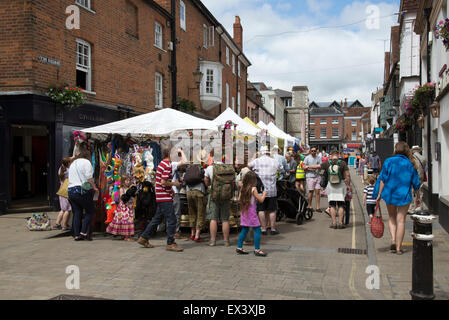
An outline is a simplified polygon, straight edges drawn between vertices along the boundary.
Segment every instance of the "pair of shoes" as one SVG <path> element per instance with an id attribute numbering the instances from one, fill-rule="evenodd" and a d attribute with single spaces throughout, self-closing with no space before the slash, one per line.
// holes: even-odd
<path id="1" fill-rule="evenodd" d="M 260 250 L 255 250 L 254 252 L 255 256 L 266 257 L 267 255 L 267 254 Z"/>
<path id="2" fill-rule="evenodd" d="M 343 224 L 339 224 L 337 227 L 337 229 L 344 229 L 347 227 Z"/>
<path id="3" fill-rule="evenodd" d="M 199 238 L 193 238 L 192 240 L 199 243 L 203 242 L 203 239 Z"/>
<path id="4" fill-rule="evenodd" d="M 189 238 L 194 241 L 195 238 L 192 234 Z M 176 238 L 175 237 L 175 239 L 176 239 Z"/>
<path id="5" fill-rule="evenodd" d="M 225 240 L 224 242 L 224 246 L 227 247 L 229 247 L 231 245 L 229 240 Z"/>
<path id="6" fill-rule="evenodd" d="M 314 211 L 321 213 L 323 211 L 321 209 L 317 209 Z"/>
<path id="7" fill-rule="evenodd" d="M 148 240 L 142 237 L 140 237 L 137 242 L 139 244 L 147 248 L 154 248 L 154 246 L 150 244 Z"/>
<path id="8" fill-rule="evenodd" d="M 390 247 L 390 252 L 392 253 L 396 253 L 397 252 L 396 248 L 396 244 L 391 244 Z"/>
<path id="9" fill-rule="evenodd" d="M 328 227 L 332 229 L 337 229 L 337 225 L 335 224 L 336 225 L 332 224 Z"/>
<path id="10" fill-rule="evenodd" d="M 212 247 L 215 246 L 216 246 L 216 241 L 214 240 L 215 241 L 210 241 L 208 245 Z"/>
<path id="11" fill-rule="evenodd" d="M 271 230 L 271 235 L 276 235 L 281 233 L 277 230 Z"/>
<path id="12" fill-rule="evenodd" d="M 267 231 L 266 230 L 261 232 L 263 236 L 264 235 L 267 235 Z"/>
<path id="13" fill-rule="evenodd" d="M 166 250 L 169 251 L 178 252 L 182 252 L 184 249 L 180 247 L 178 247 L 176 243 L 174 243 L 170 245 L 167 245 Z"/>
<path id="14" fill-rule="evenodd" d="M 81 241 L 85 239 L 83 236 L 76 236 L 74 239 L 74 241 Z"/>
<path id="15" fill-rule="evenodd" d="M 241 255 L 245 255 L 250 254 L 246 251 L 245 251 L 242 249 L 237 248 L 236 251 L 236 253 Z"/>
<path id="16" fill-rule="evenodd" d="M 62 228 L 62 226 L 58 224 L 54 224 L 56 225 L 53 227 L 53 230 L 61 230 Z"/>

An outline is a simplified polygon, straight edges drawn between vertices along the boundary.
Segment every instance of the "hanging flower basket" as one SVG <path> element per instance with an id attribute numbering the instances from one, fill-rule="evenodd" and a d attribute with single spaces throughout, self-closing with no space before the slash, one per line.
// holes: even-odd
<path id="1" fill-rule="evenodd" d="M 434 29 L 435 31 L 435 38 L 437 39 L 441 39 L 447 51 L 449 48 L 449 20 L 447 17 L 444 21 L 442 20 L 436 25 Z"/>
<path id="2" fill-rule="evenodd" d="M 396 121 L 394 128 L 396 132 L 405 132 L 409 130 L 411 126 L 409 120 L 407 119 L 401 119 L 401 118 Z"/>
<path id="3" fill-rule="evenodd" d="M 52 100 L 65 106 L 69 109 L 75 108 L 83 105 L 86 98 L 86 95 L 83 93 L 82 88 L 76 87 L 70 87 L 65 83 L 58 86 L 57 85 L 53 85 L 48 88 L 47 94 Z"/>

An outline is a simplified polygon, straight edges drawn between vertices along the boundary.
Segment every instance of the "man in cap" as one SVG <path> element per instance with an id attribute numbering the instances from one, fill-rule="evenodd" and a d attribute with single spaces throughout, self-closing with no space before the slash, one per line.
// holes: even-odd
<path id="1" fill-rule="evenodd" d="M 427 177 L 426 173 L 427 169 L 427 162 L 426 158 L 422 155 L 421 156 L 422 148 L 419 146 L 413 146 L 411 149 L 413 157 L 414 157 L 418 168 L 418 173 L 421 185 L 425 182 L 427 181 Z M 418 189 L 413 195 L 413 200 L 410 206 L 409 210 L 409 214 L 413 214 L 416 210 L 422 209 L 422 197 L 421 193 Z"/>
<path id="2" fill-rule="evenodd" d="M 277 201 L 277 197 L 276 180 L 277 172 L 283 170 L 282 165 L 276 160 L 270 157 L 270 152 L 267 146 L 262 146 L 260 150 L 260 156 L 248 164 L 249 168 L 253 169 L 260 178 L 267 193 L 264 203 L 257 203 L 257 209 L 261 223 L 262 234 L 267 235 L 267 228 L 266 217 L 269 217 L 271 229 L 271 235 L 280 234 L 275 225 L 276 221 Z"/>

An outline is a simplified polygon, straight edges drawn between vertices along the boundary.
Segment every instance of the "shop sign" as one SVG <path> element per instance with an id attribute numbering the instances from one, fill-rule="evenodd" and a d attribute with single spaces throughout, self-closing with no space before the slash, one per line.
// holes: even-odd
<path id="1" fill-rule="evenodd" d="M 39 61 L 45 63 L 53 65 L 59 67 L 61 66 L 61 62 L 57 60 L 43 56 L 39 56 Z"/>

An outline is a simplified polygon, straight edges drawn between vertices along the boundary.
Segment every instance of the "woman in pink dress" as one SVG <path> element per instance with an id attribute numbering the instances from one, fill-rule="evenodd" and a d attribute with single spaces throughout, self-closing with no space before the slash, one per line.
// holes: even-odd
<path id="1" fill-rule="evenodd" d="M 257 179 L 256 174 L 252 171 L 250 171 L 244 175 L 241 189 L 239 197 L 241 213 L 240 218 L 240 224 L 242 228 L 238 241 L 238 246 L 236 250 L 237 254 L 248 254 L 248 252 L 243 250 L 243 242 L 250 228 L 254 229 L 254 244 L 255 246 L 254 255 L 264 257 L 267 255 L 260 248 L 260 244 L 261 230 L 259 218 L 256 209 L 256 200 L 263 204 L 267 194 L 265 190 L 261 196 L 256 189 L 257 183 Z"/>

